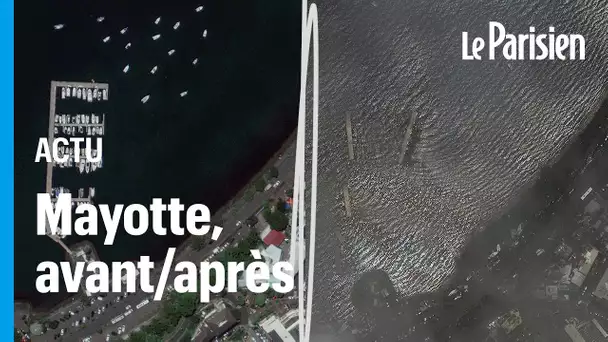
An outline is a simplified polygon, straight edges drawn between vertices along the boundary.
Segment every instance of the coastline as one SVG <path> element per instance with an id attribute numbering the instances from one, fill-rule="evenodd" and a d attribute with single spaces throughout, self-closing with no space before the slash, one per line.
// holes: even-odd
<path id="1" fill-rule="evenodd" d="M 279 161 L 283 155 L 296 141 L 297 129 L 294 129 L 287 137 L 273 155 L 267 161 L 245 184 L 232 198 L 213 213 L 210 221 L 217 224 L 223 221 L 226 216 L 230 214 L 235 204 L 239 203 L 243 198 L 246 191 L 251 188 L 256 180 L 264 175 L 270 167 L 274 166 Z M 40 319 L 77 299 L 82 294 L 78 293 L 66 298 L 50 308 L 45 308 L 37 309 L 28 301 L 14 301 L 15 315 L 15 322 L 17 322 L 17 318 L 23 315 L 27 315 L 35 319 Z M 175 248 L 177 249 L 175 258 L 179 259 L 181 255 L 187 250 L 192 240 L 193 236 L 188 236 Z M 69 246 L 71 250 L 76 246 L 90 245 L 95 252 L 94 246 L 89 242 L 85 240 Z M 227 236 L 223 236 L 222 238 L 217 240 L 216 243 L 231 239 Z M 69 260 L 67 253 L 64 260 Z"/>

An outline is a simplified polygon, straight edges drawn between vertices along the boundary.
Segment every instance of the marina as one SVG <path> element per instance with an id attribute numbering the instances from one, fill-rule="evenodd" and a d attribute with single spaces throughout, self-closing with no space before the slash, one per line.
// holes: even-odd
<path id="1" fill-rule="evenodd" d="M 53 145 L 54 140 L 58 138 L 81 137 L 87 141 L 86 148 L 82 148 L 78 151 L 74 151 L 74 147 L 58 146 L 58 156 L 62 161 L 47 162 L 45 192 L 50 194 L 54 204 L 59 194 L 72 192 L 67 188 L 53 185 L 53 177 L 55 166 L 61 169 L 74 168 L 81 174 L 93 172 L 103 167 L 103 161 L 101 153 L 101 146 L 94 146 L 88 142 L 102 137 L 105 132 L 105 113 L 98 114 L 94 113 L 80 114 L 57 114 L 57 101 L 79 99 L 88 104 L 97 101 L 108 101 L 109 84 L 89 82 L 73 82 L 51 81 L 48 135 L 49 145 Z M 83 188 L 78 189 L 78 196 L 72 197 L 72 206 L 76 207 L 85 203 L 92 203 L 96 191 L 93 186 L 87 189 Z M 59 230 L 57 235 L 51 234 L 50 228 L 47 227 L 48 236 L 61 245 L 69 254 L 69 248 L 60 240 L 64 237 Z M 75 158 L 78 154 L 79 160 Z M 85 159 L 85 155 L 90 158 Z"/>

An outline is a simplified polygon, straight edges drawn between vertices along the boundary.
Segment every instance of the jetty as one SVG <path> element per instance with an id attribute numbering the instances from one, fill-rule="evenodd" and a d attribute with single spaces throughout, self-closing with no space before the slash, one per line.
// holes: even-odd
<path id="1" fill-rule="evenodd" d="M 349 191 L 347 187 L 345 186 L 343 189 L 344 203 L 346 211 L 347 217 L 351 217 L 352 216 L 351 203 Z"/>
<path id="2" fill-rule="evenodd" d="M 56 135 L 56 130 L 60 127 L 74 127 L 79 126 L 104 129 L 105 121 L 105 114 L 101 122 L 78 123 L 64 122 L 60 123 L 56 120 L 57 100 L 81 99 L 86 103 L 91 103 L 90 95 L 84 93 L 91 90 L 100 95 L 95 99 L 104 101 L 108 100 L 109 84 L 105 83 L 65 81 L 51 81 L 50 90 L 50 97 L 48 129 L 48 143 L 51 147 Z M 45 192 L 52 195 L 53 191 L 53 170 L 56 163 L 48 161 L 46 171 Z M 52 234 L 47 221 L 47 235 L 61 246 L 68 254 L 72 254 L 70 248 L 61 240 L 61 236 Z M 83 92 L 82 96 L 78 97 L 74 93 L 74 96 L 65 96 L 66 89 L 74 89 L 79 89 Z M 73 202 L 82 203 L 84 199 L 90 201 L 90 195 L 89 198 L 79 198 L 73 199 Z"/>
<path id="3" fill-rule="evenodd" d="M 352 130 L 352 126 L 350 113 L 346 113 L 346 128 L 348 144 L 348 148 L 349 158 L 350 160 L 354 160 L 353 136 Z"/>
<path id="4" fill-rule="evenodd" d="M 415 122 L 417 117 L 417 113 L 413 112 L 411 116 L 406 130 L 401 149 L 400 154 L 399 160 L 399 164 L 402 164 L 405 158 L 406 152 L 411 139 L 411 136 Z"/>

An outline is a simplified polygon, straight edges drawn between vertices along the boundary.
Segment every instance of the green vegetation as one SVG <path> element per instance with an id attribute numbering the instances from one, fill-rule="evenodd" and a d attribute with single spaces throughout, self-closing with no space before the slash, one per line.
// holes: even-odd
<path id="1" fill-rule="evenodd" d="M 289 223 L 289 220 L 285 213 L 285 203 L 281 200 L 274 202 L 269 202 L 265 203 L 262 213 L 264 218 L 268 223 L 272 229 L 279 231 L 284 231 L 287 227 Z"/>
<path id="2" fill-rule="evenodd" d="M 256 249 L 262 242 L 257 233 L 253 232 L 249 232 L 251 233 L 243 240 L 237 244 L 237 246 L 232 246 L 223 251 L 217 259 L 223 262 L 233 261 L 249 263 L 254 260 L 250 252 L 251 249 Z"/>
<path id="3" fill-rule="evenodd" d="M 228 337 L 228 341 L 242 342 L 243 341 L 246 334 L 243 328 L 237 328 L 233 330 L 232 334 Z"/>
<path id="4" fill-rule="evenodd" d="M 293 192 L 294 192 L 293 188 L 286 190 L 285 193 L 287 197 L 293 198 Z"/>
<path id="5" fill-rule="evenodd" d="M 259 178 L 255 180 L 254 185 L 255 190 L 259 192 L 263 192 L 267 184 L 266 180 L 262 177 Z"/>
<path id="6" fill-rule="evenodd" d="M 191 248 L 197 251 L 199 251 L 206 247 L 209 243 L 211 241 L 208 235 L 205 235 L 201 236 L 194 236 L 191 238 L 191 242 L 190 244 Z"/>
<path id="7" fill-rule="evenodd" d="M 278 177 L 279 173 L 278 169 L 276 167 L 272 166 L 273 167 L 269 168 L 265 175 L 266 179 L 269 180 Z"/>
<path id="8" fill-rule="evenodd" d="M 256 190 L 254 187 L 249 187 L 245 192 L 243 198 L 246 202 L 251 202 L 249 201 L 253 200 Z"/>
<path id="9" fill-rule="evenodd" d="M 171 292 L 168 299 L 164 303 L 159 315 L 153 319 L 150 325 L 146 326 L 139 331 L 131 334 L 129 338 L 129 342 L 162 342 L 165 335 L 172 332 L 182 318 L 189 318 L 193 317 L 199 304 L 199 298 L 197 293 L 183 293 Z"/>
<path id="10" fill-rule="evenodd" d="M 263 294 L 257 294 L 255 297 L 255 302 L 254 302 L 256 307 L 262 307 L 265 305 L 266 301 L 267 298 L 265 294 L 261 293 Z"/>

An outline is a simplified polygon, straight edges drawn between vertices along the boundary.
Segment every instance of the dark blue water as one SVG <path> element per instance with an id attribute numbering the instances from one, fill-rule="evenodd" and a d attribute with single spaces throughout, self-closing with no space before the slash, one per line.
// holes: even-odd
<path id="1" fill-rule="evenodd" d="M 15 7 L 15 94 L 15 233 L 16 299 L 32 301 L 35 306 L 48 307 L 66 297 L 65 293 L 52 296 L 38 294 L 35 289 L 36 265 L 43 260 L 63 260 L 63 251 L 48 238 L 35 236 L 35 195 L 44 191 L 45 166 L 33 162 L 38 138 L 47 134 L 50 80 L 106 82 L 110 84 L 110 101 L 107 108 L 106 134 L 104 140 L 104 168 L 87 178 L 61 172 L 55 185 L 69 186 L 74 193 L 80 185 L 96 186 L 97 202 L 111 204 L 149 203 L 152 197 L 179 198 L 185 203 L 204 203 L 214 210 L 231 198 L 262 166 L 295 127 L 299 81 L 300 31 L 300 6 L 298 2 L 271 1 L 220 1 L 201 3 L 190 1 L 79 2 L 75 1 L 17 3 Z M 164 256 L 167 247 L 177 245 L 184 237 L 158 237 L 151 234 L 136 238 L 121 234 L 113 246 L 103 246 L 103 236 L 90 238 L 104 261 L 136 259 L 141 255 Z M 53 31 L 53 24 L 65 23 L 63 30 Z M 205 10 L 197 14 L 194 9 L 200 4 L 205 4 Z M 146 94 L 150 95 L 149 103 L 143 104 L 139 100 Z M 155 76 L 148 73 L 155 64 L 159 67 Z M 163 35 L 157 42 L 150 38 L 156 33 Z M 131 69 L 126 75 L 121 71 L 128 63 Z M 124 36 L 118 32 L 125 26 L 130 27 Z M 108 44 L 101 43 L 106 35 L 112 36 Z M 162 15 L 160 25 L 154 25 L 154 19 Z M 97 16 L 106 16 L 102 24 L 96 21 Z M 172 28 L 176 21 L 182 22 L 178 30 Z M 128 41 L 133 45 L 128 51 L 123 48 Z M 202 33 L 206 28 L 209 36 L 202 40 Z M 189 94 L 181 99 L 179 93 L 186 90 Z M 168 56 L 169 49 L 176 49 L 175 55 Z M 191 65 L 194 58 L 200 59 L 197 66 Z M 67 239 L 71 244 L 79 239 Z"/>

